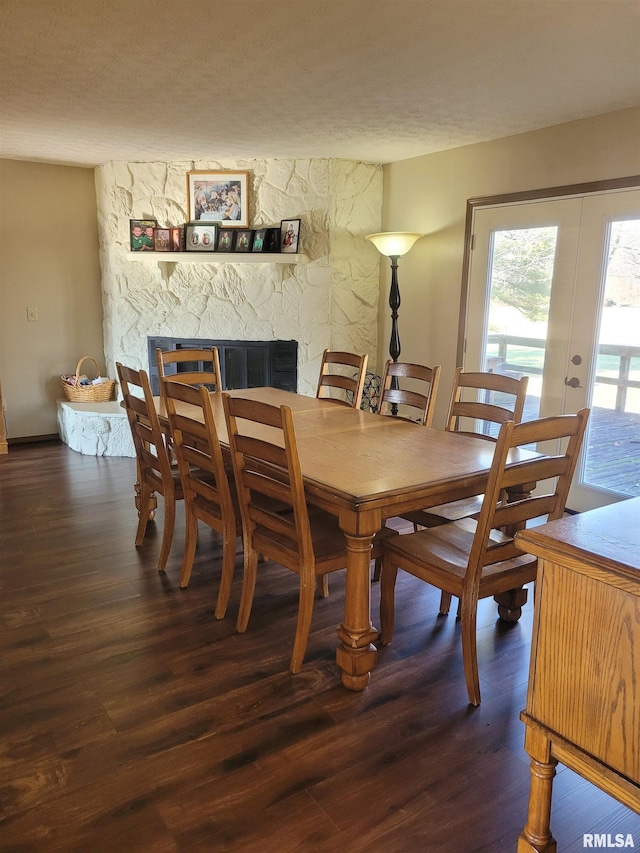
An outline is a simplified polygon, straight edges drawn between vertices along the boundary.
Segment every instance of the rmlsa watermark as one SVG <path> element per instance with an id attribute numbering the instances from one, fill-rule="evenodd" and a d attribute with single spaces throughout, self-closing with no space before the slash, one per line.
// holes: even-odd
<path id="1" fill-rule="evenodd" d="M 593 833 L 589 834 L 583 834 L 583 848 L 627 848 L 636 849 L 632 835 L 620 833 L 614 834 L 600 833 L 602 834 Z"/>

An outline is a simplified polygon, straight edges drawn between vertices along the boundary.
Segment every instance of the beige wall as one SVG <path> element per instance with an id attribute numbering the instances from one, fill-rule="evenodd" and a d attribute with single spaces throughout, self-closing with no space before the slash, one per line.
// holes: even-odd
<path id="1" fill-rule="evenodd" d="M 640 174 L 640 107 L 537 131 L 390 164 L 384 167 L 383 230 L 417 231 L 425 234 L 406 257 L 399 259 L 399 281 L 402 301 L 399 313 L 399 325 L 403 360 L 444 366 L 434 426 L 442 426 L 447 404 L 447 394 L 456 364 L 456 350 L 462 268 L 466 203 L 469 198 L 579 183 Z M 390 328 L 388 301 L 390 269 L 384 260 L 381 266 L 378 361 L 381 366 L 387 356 Z"/>
<path id="2" fill-rule="evenodd" d="M 73 372 L 80 356 L 93 355 L 104 369 L 101 296 L 94 175 L 94 170 L 14 161 L 0 160 L 0 378 L 6 411 L 9 439 L 54 434 L 58 433 L 55 400 L 62 395 L 59 383 L 60 374 Z M 37 308 L 38 322 L 27 322 L 27 307 Z"/>

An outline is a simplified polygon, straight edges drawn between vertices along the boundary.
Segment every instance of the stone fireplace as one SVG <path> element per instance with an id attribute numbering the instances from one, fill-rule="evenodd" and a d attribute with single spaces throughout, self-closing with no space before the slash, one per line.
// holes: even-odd
<path id="1" fill-rule="evenodd" d="M 326 347 L 368 354 L 371 370 L 376 363 L 379 274 L 380 255 L 364 236 L 380 230 L 383 174 L 379 166 L 344 160 L 240 160 L 231 162 L 110 163 L 95 169 L 102 275 L 105 354 L 109 375 L 115 375 L 115 360 L 143 369 L 149 368 L 148 338 L 199 339 L 232 342 L 297 342 L 297 391 L 314 395 L 322 352 Z M 301 218 L 301 263 L 264 263 L 239 255 L 237 263 L 220 263 L 212 256 L 211 263 L 171 262 L 171 254 L 137 260 L 129 257 L 129 219 L 154 217 L 160 225 L 181 224 L 186 221 L 186 172 L 193 169 L 247 170 L 250 174 L 249 210 L 251 228 L 279 224 L 282 219 Z"/>

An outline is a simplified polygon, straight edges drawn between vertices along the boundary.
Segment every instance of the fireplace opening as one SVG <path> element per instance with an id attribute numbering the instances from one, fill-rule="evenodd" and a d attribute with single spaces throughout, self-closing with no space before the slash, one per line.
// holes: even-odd
<path id="1" fill-rule="evenodd" d="M 214 346 L 218 347 L 223 388 L 227 390 L 268 386 L 297 392 L 297 341 L 237 341 L 164 337 L 148 337 L 148 350 L 149 376 L 152 390 L 155 395 L 160 394 L 159 379 L 156 361 L 156 348 L 167 350 L 186 348 L 208 348 Z M 202 370 L 211 369 L 201 363 L 185 363 L 181 365 L 167 365 L 167 372 Z"/>

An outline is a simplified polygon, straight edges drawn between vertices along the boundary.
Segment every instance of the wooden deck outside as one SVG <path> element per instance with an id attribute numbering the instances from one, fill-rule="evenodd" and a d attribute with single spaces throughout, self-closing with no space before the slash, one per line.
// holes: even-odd
<path id="1" fill-rule="evenodd" d="M 589 484 L 595 484 L 602 488 L 622 494 L 628 497 L 640 497 L 640 413 L 620 412 L 594 407 L 591 412 L 586 445 L 589 450 L 584 479 Z"/>
<path id="2" fill-rule="evenodd" d="M 640 497 L 640 414 L 631 412 L 621 412 L 594 406 L 591 411 L 584 448 L 589 451 L 583 479 L 588 484 L 629 497 Z M 524 412 L 523 420 L 527 421 L 539 416 L 539 398 L 528 394 Z M 497 434 L 497 427 L 491 429 L 491 434 Z"/>

